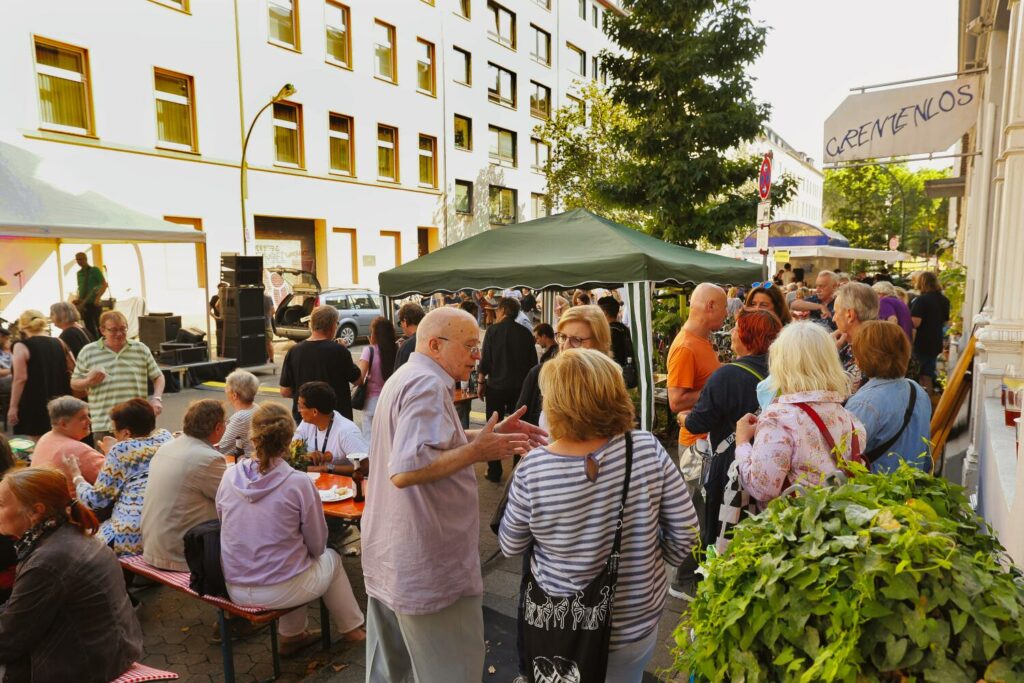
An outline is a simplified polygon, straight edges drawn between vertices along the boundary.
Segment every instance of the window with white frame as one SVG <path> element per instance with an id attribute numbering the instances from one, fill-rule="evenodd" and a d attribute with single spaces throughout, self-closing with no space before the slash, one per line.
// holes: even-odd
<path id="1" fill-rule="evenodd" d="M 436 90 L 435 67 L 435 48 L 434 44 L 421 38 L 417 38 L 417 87 L 418 91 L 427 94 L 434 95 Z"/>
<path id="2" fill-rule="evenodd" d="M 568 68 L 570 72 L 580 76 L 586 76 L 587 68 L 587 55 L 582 49 L 570 43 L 566 43 L 569 53 Z"/>
<path id="3" fill-rule="evenodd" d="M 332 172 L 348 175 L 354 175 L 354 156 L 353 133 L 354 127 L 352 117 L 334 113 L 329 113 L 330 168 Z"/>
<path id="4" fill-rule="evenodd" d="M 397 83 L 396 46 L 395 48 L 396 32 L 395 27 L 376 19 L 374 27 L 374 34 L 375 72 L 376 76 L 385 80 Z"/>
<path id="5" fill-rule="evenodd" d="M 157 125 L 157 134 L 158 146 L 183 151 L 196 152 L 196 136 L 193 106 L 193 79 L 189 76 L 156 69 L 154 73 L 155 86 L 154 91 Z"/>
<path id="6" fill-rule="evenodd" d="M 378 125 L 378 179 L 397 183 L 399 179 L 398 158 L 398 129 L 390 126 Z"/>
<path id="7" fill-rule="evenodd" d="M 490 79 L 488 90 L 489 101 L 515 109 L 517 105 L 516 86 L 516 74 L 493 63 L 488 63 Z"/>
<path id="8" fill-rule="evenodd" d="M 293 167 L 302 167 L 303 163 L 301 105 L 287 102 L 278 102 L 273 104 L 273 120 L 276 164 Z"/>
<path id="9" fill-rule="evenodd" d="M 35 44 L 36 71 L 40 111 L 41 127 L 61 132 L 89 135 L 93 134 L 91 88 L 88 77 L 88 50 L 36 39 Z"/>
<path id="10" fill-rule="evenodd" d="M 537 138 L 531 138 L 531 150 L 532 154 L 531 163 L 531 169 L 540 172 L 544 171 L 549 159 L 550 153 L 550 148 L 548 144 Z"/>
<path id="11" fill-rule="evenodd" d="M 326 60 L 330 63 L 340 66 L 351 68 L 352 64 L 350 29 L 350 11 L 347 6 L 332 0 L 328 0 L 325 4 L 325 22 Z"/>
<path id="12" fill-rule="evenodd" d="M 488 3 L 488 9 L 492 16 L 491 26 L 488 30 L 488 35 L 495 41 L 512 49 L 516 49 L 516 15 L 506 8 L 491 0 Z"/>
<path id="13" fill-rule="evenodd" d="M 551 34 L 539 27 L 531 24 L 531 32 L 532 36 L 531 47 L 531 57 L 536 61 L 547 66 L 551 66 Z"/>
<path id="14" fill-rule="evenodd" d="M 268 38 L 270 42 L 293 49 L 299 49 L 299 33 L 297 17 L 297 0 L 267 0 L 268 14 Z"/>
<path id="15" fill-rule="evenodd" d="M 513 131 L 489 125 L 489 156 L 491 163 L 504 166 L 517 167 L 517 134 Z"/>
<path id="16" fill-rule="evenodd" d="M 419 162 L 419 185 L 433 188 L 437 186 L 437 170 L 436 153 L 437 141 L 435 137 L 421 134 L 419 137 L 418 152 Z"/>

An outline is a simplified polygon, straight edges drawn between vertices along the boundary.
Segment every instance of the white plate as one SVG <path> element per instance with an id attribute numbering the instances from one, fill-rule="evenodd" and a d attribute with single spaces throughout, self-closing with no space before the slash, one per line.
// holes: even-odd
<path id="1" fill-rule="evenodd" d="M 335 487 L 328 490 L 318 490 L 320 497 L 322 503 L 327 503 L 340 502 L 348 499 L 354 497 L 354 492 L 351 488 L 345 487 Z"/>
<path id="2" fill-rule="evenodd" d="M 320 476 L 320 472 L 308 472 L 306 473 L 310 480 L 314 482 L 318 480 Z"/>

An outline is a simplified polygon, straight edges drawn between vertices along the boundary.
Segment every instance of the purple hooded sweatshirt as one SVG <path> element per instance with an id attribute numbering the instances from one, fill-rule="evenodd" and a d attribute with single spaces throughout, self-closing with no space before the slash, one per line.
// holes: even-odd
<path id="1" fill-rule="evenodd" d="M 260 474 L 257 459 L 246 459 L 227 470 L 217 492 L 216 505 L 221 525 L 221 548 L 223 572 L 227 583 L 244 586 L 266 586 L 282 583 L 305 571 L 326 549 L 327 528 L 321 501 L 313 483 L 304 473 L 295 470 L 283 460 L 275 458 L 268 473 Z"/>

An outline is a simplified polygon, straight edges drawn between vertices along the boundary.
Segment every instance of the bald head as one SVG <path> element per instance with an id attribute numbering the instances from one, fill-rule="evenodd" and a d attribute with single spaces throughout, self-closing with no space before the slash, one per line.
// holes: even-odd
<path id="1" fill-rule="evenodd" d="M 696 308 L 705 306 L 709 303 L 715 304 L 720 303 L 724 306 L 726 302 L 726 294 L 722 288 L 714 284 L 708 283 L 701 283 L 695 288 L 691 298 L 691 307 Z"/>
<path id="2" fill-rule="evenodd" d="M 474 333 L 478 329 L 476 320 L 466 312 L 458 308 L 442 307 L 427 313 L 419 324 L 416 331 L 417 342 L 416 351 L 425 354 L 427 345 L 430 339 L 441 337 L 451 337 L 455 334 L 468 328 Z"/>
<path id="3" fill-rule="evenodd" d="M 476 319 L 468 313 L 458 308 L 442 307 L 429 312 L 421 321 L 416 331 L 416 352 L 430 357 L 457 381 L 465 381 L 474 367 L 479 357 L 479 330 Z"/>
<path id="4" fill-rule="evenodd" d="M 701 283 L 695 288 L 690 300 L 690 312 L 685 326 L 690 332 L 699 336 L 706 336 L 712 332 L 721 328 L 725 321 L 727 299 L 725 291 L 720 287 L 711 283 Z"/>

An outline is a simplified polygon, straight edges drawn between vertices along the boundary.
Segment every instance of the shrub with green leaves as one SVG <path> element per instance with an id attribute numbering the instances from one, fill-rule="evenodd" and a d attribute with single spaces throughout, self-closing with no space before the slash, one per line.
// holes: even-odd
<path id="1" fill-rule="evenodd" d="M 896 473 L 881 475 L 862 473 L 839 487 L 812 487 L 803 496 L 775 499 L 763 513 L 738 523 L 729 549 L 720 556 L 710 554 L 703 566 L 707 576 L 675 632 L 674 671 L 693 671 L 698 680 L 743 682 L 766 681 L 1024 681 L 1024 580 L 990 530 L 971 509 L 962 488 L 904 465 Z"/>

